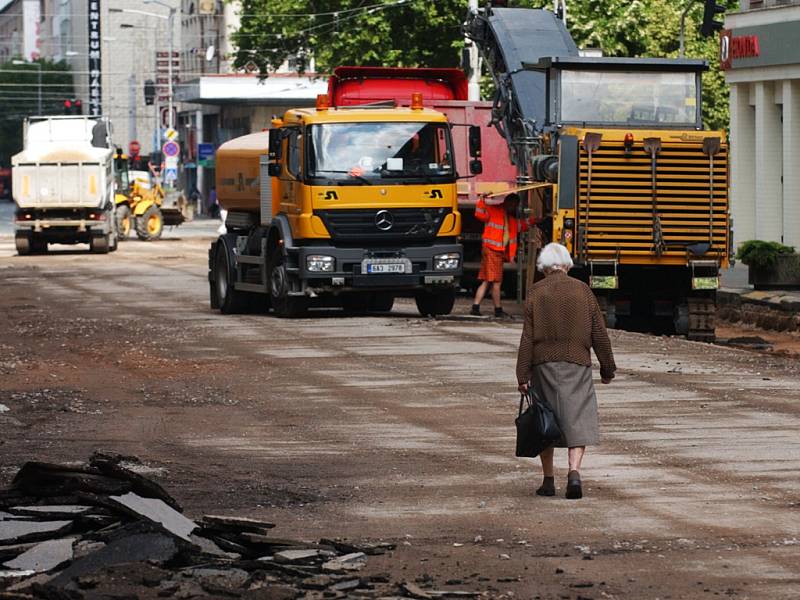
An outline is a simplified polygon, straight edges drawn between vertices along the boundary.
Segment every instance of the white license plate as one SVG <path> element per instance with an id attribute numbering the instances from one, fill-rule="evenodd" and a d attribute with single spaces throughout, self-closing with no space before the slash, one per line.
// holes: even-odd
<path id="1" fill-rule="evenodd" d="M 405 265 L 402 263 L 381 263 L 377 264 L 367 264 L 367 274 L 393 274 L 397 273 L 401 274 L 405 273 Z"/>

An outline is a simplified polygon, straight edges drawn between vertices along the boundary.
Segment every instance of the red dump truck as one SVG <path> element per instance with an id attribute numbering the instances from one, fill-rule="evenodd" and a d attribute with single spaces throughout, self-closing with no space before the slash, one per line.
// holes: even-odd
<path id="1" fill-rule="evenodd" d="M 460 212 L 462 216 L 462 242 L 464 249 L 464 272 L 460 282 L 466 288 L 475 284 L 480 260 L 482 224 L 474 218 L 474 208 L 479 193 L 497 192 L 514 187 L 517 177 L 516 169 L 510 160 L 507 143 L 491 124 L 492 102 L 468 100 L 468 81 L 464 71 L 454 68 L 422 68 L 354 67 L 337 67 L 328 82 L 328 94 L 332 104 L 338 107 L 393 104 L 400 106 L 410 106 L 412 93 L 421 92 L 425 106 L 445 114 L 452 127 L 457 172 L 460 176 L 457 187 Z M 483 174 L 470 175 L 469 164 L 471 159 L 469 151 L 468 128 L 461 125 L 481 125 Z"/>

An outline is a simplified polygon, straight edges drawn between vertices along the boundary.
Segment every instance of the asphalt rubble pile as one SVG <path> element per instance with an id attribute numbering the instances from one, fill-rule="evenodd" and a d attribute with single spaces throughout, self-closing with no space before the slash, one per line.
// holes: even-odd
<path id="1" fill-rule="evenodd" d="M 29 462 L 21 467 L 8 490 L 0 490 L 0 599 L 76 600 L 95 597 L 166 598 L 204 597 L 269 599 L 406 598 L 478 597 L 478 592 L 425 589 L 411 582 L 392 582 L 390 575 L 360 575 L 370 555 L 382 554 L 394 549 L 393 543 L 351 543 L 336 539 L 322 539 L 315 543 L 273 537 L 274 524 L 253 519 L 210 515 L 194 521 L 183 515 L 180 505 L 159 484 L 136 472 L 137 458 L 95 453 L 85 465 L 70 465 Z"/>

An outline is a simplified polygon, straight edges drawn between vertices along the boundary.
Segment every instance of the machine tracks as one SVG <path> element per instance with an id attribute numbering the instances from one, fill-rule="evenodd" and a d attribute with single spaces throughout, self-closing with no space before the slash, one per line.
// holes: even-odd
<path id="1" fill-rule="evenodd" d="M 716 316 L 716 303 L 714 299 L 708 298 L 688 298 L 688 326 L 687 339 L 695 341 L 714 342 L 715 338 Z"/>

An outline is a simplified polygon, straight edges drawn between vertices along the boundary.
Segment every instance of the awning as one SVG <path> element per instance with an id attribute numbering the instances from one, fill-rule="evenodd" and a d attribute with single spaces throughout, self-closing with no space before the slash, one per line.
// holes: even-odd
<path id="1" fill-rule="evenodd" d="M 203 76 L 198 79 L 178 84 L 175 93 L 178 101 L 200 104 L 210 104 L 219 105 L 230 104 L 277 105 L 281 106 L 292 105 L 313 105 L 318 94 L 327 93 L 327 80 L 321 77 L 301 76 L 290 74 L 275 74 L 261 80 L 257 75 L 232 74 L 228 75 L 213 75 Z"/>

